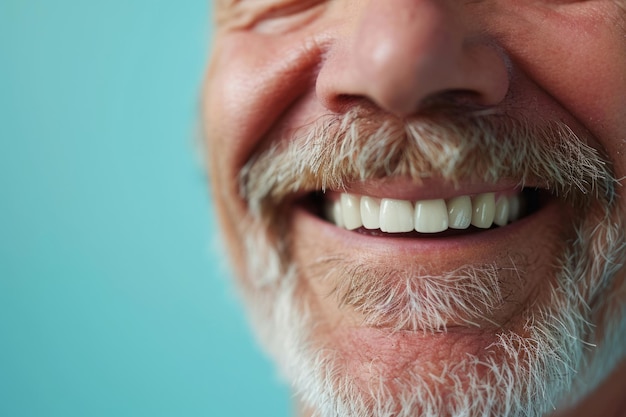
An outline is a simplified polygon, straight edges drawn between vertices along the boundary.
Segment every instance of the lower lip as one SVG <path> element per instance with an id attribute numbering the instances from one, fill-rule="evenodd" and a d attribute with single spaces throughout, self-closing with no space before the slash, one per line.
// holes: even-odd
<path id="1" fill-rule="evenodd" d="M 553 225 L 563 221 L 567 210 L 558 200 L 552 199 L 536 211 L 521 219 L 502 227 L 497 227 L 476 232 L 444 237 L 396 237 L 392 234 L 377 236 L 346 230 L 320 218 L 302 206 L 297 206 L 294 212 L 294 220 L 297 228 L 302 227 L 299 232 L 310 234 L 315 233 L 324 241 L 340 242 L 343 247 L 347 248 L 351 247 L 356 250 L 365 249 L 374 252 L 386 252 L 391 251 L 395 254 L 418 255 L 422 258 L 431 255 L 440 255 L 445 252 L 450 256 L 454 256 L 456 252 L 466 250 L 467 248 L 478 249 L 502 248 L 523 243 L 530 233 L 535 233 L 549 225 Z"/>

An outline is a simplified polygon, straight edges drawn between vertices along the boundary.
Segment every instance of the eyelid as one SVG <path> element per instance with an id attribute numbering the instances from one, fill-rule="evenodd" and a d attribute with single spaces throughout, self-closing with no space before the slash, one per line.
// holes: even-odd
<path id="1" fill-rule="evenodd" d="M 273 0 L 274 5 L 269 7 L 260 17 L 262 19 L 270 19 L 284 16 L 300 12 L 316 5 L 322 2 L 322 0 Z M 275 4 L 277 3 L 283 3 L 281 4 Z M 255 0 L 248 0 L 253 1 Z"/>

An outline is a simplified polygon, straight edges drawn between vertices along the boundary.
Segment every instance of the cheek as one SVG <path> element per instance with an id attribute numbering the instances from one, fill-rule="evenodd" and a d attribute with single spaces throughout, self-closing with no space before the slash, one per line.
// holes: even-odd
<path id="1" fill-rule="evenodd" d="M 309 87 L 309 80 L 319 57 L 316 50 L 301 46 L 304 42 L 291 38 L 271 38 L 248 33 L 233 33 L 217 37 L 203 92 L 203 113 L 206 135 L 210 176 L 213 187 L 214 204 L 234 265 L 242 268 L 244 256 L 242 241 L 245 231 L 243 223 L 247 209 L 244 202 L 239 196 L 238 181 L 239 171 L 259 145 L 274 132 L 277 121 Z M 243 277 L 243 270 L 238 270 L 239 275 Z"/>
<path id="2" fill-rule="evenodd" d="M 571 45 L 561 45 L 570 50 L 560 55 L 561 59 L 554 62 L 553 78 L 551 82 L 554 96 L 568 108 L 578 120 L 598 138 L 609 154 L 613 154 L 614 146 L 622 144 L 613 142 L 622 137 L 626 121 L 626 36 L 622 33 L 612 33 L 604 26 L 597 32 L 597 37 L 581 36 L 572 43 L 577 47 Z M 572 33 L 564 33 L 565 38 L 575 39 Z"/>
<path id="3" fill-rule="evenodd" d="M 530 5 L 524 1 L 515 6 L 511 6 L 512 11 L 502 14 L 507 17 L 500 23 L 500 38 L 504 48 L 511 54 L 514 65 L 518 66 L 528 79 L 542 90 L 548 99 L 567 112 L 565 116 L 589 131 L 614 165 L 615 173 L 618 178 L 626 176 L 626 12 L 611 1 L 579 2 L 553 7 Z M 625 198 L 626 192 L 618 190 Z"/>
<path id="4" fill-rule="evenodd" d="M 256 104 L 261 88 L 265 83 L 257 77 L 263 70 L 262 66 L 253 62 L 251 54 L 246 52 L 245 47 L 227 39 L 223 40 L 219 39 L 215 45 L 219 45 L 213 55 L 205 91 L 205 114 L 213 163 L 228 165 L 227 161 L 231 161 L 237 150 L 245 148 L 253 131 L 259 128 L 260 118 L 255 115 Z M 252 85 L 253 79 L 257 81 L 257 87 Z"/>
<path id="5" fill-rule="evenodd" d="M 281 116 L 310 87 L 314 69 L 319 61 L 320 52 L 306 45 L 314 44 L 297 37 L 270 37 L 252 33 L 241 33 L 226 34 L 215 43 L 220 46 L 214 53 L 209 77 L 205 91 L 208 127 L 212 136 L 212 148 L 220 150 L 213 153 L 227 169 L 230 175 L 235 174 L 246 161 L 257 146 L 266 138 Z"/>
<path id="6" fill-rule="evenodd" d="M 518 6 L 500 27 L 513 29 L 502 35 L 505 48 L 512 53 L 514 60 L 528 76 L 596 137 L 610 154 L 614 153 L 615 147 L 622 147 L 621 139 L 626 123 L 626 13 L 611 1 L 581 2 L 551 7 L 543 6 Z"/>

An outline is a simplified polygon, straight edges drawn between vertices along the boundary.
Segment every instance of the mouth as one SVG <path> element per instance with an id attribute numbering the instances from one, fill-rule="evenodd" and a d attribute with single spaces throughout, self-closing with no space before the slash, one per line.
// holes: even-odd
<path id="1" fill-rule="evenodd" d="M 474 234 L 513 224 L 541 210 L 554 198 L 547 190 L 530 187 L 522 188 L 514 187 L 501 190 L 490 190 L 486 192 L 453 195 L 446 198 L 413 199 L 409 198 L 394 198 L 357 192 L 347 192 L 331 191 L 325 193 L 317 192 L 306 197 L 307 210 L 323 220 L 339 228 L 372 237 L 417 238 L 435 238 L 450 237 Z"/>

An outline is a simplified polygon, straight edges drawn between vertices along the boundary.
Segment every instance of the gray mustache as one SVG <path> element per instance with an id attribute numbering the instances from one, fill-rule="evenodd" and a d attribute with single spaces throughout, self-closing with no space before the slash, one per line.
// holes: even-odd
<path id="1" fill-rule="evenodd" d="M 495 183 L 502 179 L 512 179 L 521 185 L 544 188 L 561 198 L 570 200 L 572 204 L 585 205 L 596 197 L 610 204 L 614 201 L 616 181 L 610 163 L 565 124 L 557 120 L 535 121 L 503 114 L 449 111 L 439 111 L 406 121 L 388 117 L 382 117 L 356 109 L 341 116 L 324 116 L 314 123 L 296 130 L 289 137 L 269 138 L 270 145 L 254 155 L 242 169 L 240 175 L 240 191 L 254 215 L 263 216 L 274 210 L 296 193 L 333 189 L 340 190 L 352 182 L 403 176 L 418 183 L 426 178 L 438 178 L 455 183 L 465 181 Z"/>

